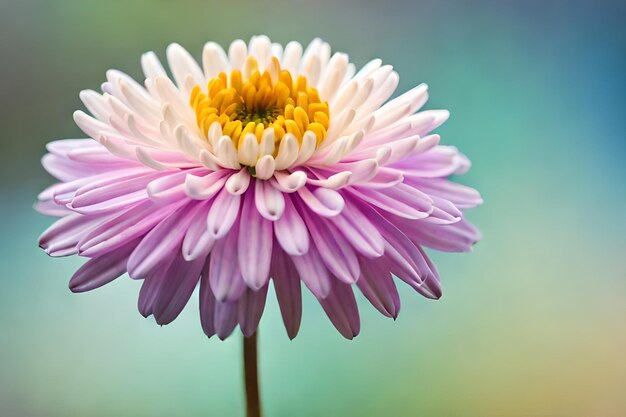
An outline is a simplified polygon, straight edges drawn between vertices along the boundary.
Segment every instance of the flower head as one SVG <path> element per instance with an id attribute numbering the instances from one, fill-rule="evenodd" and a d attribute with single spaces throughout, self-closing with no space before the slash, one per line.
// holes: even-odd
<path id="1" fill-rule="evenodd" d="M 238 324 L 245 336 L 256 332 L 271 279 L 289 337 L 298 333 L 301 315 L 301 280 L 316 297 L 337 329 L 348 339 L 358 334 L 360 326 L 354 291 L 356 286 L 383 315 L 396 318 L 400 305 L 394 275 L 428 298 L 441 297 L 440 277 L 422 247 L 446 251 L 468 251 L 480 234 L 465 218 L 462 211 L 482 203 L 477 191 L 449 180 L 449 175 L 465 173 L 470 161 L 453 147 L 439 145 L 439 135 L 429 133 L 448 118 L 447 110 L 418 111 L 428 99 L 427 86 L 423 84 L 389 101 L 400 80 L 392 68 L 374 59 L 357 72 L 344 53 L 331 54 L 330 46 L 317 38 L 305 50 L 295 41 L 283 47 L 260 35 L 247 44 L 240 40 L 233 42 L 227 52 L 211 41 L 204 47 L 201 67 L 181 45 L 173 44 L 166 49 L 171 79 L 154 53 L 143 55 L 144 86 L 119 71 L 109 70 L 101 93 L 85 89 L 80 96 L 91 115 L 77 110 L 73 119 L 90 138 L 61 140 L 50 143 L 42 165 L 60 181 L 41 193 L 37 207 L 43 213 L 60 217 L 40 238 L 40 245 L 52 256 L 80 255 L 89 259 L 70 279 L 70 290 L 80 292 L 97 288 L 128 272 L 132 278 L 144 280 L 139 295 L 139 311 L 145 316 L 153 315 L 159 324 L 168 324 L 178 316 L 199 283 L 201 324 L 207 336 L 227 337 Z"/>

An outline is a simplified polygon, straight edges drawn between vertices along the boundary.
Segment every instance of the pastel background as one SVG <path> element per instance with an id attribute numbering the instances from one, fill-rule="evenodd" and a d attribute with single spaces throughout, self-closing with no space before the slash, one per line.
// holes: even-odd
<path id="1" fill-rule="evenodd" d="M 473 160 L 474 168 L 459 180 L 480 189 L 487 204 L 469 214 L 485 235 L 472 254 L 434 254 L 443 278 L 444 296 L 439 302 L 428 301 L 402 286 L 402 312 L 395 323 L 361 301 L 362 333 L 352 342 L 341 339 L 312 297 L 307 295 L 301 333 L 293 342 L 286 335 L 272 294 L 260 328 L 262 395 L 267 416 L 424 416 L 428 417 L 555 416 L 626 416 L 626 56 L 625 3 L 617 1 L 342 1 L 324 0 L 136 1 L 0 0 L 0 415 L 8 417 L 243 416 L 240 335 L 223 342 L 203 337 L 195 299 L 173 324 L 162 328 L 138 315 L 136 301 L 140 283 L 123 278 L 90 294 L 72 295 L 67 288 L 68 279 L 81 262 L 79 258 L 49 259 L 37 246 L 37 237 L 51 221 L 30 208 L 38 191 L 52 181 L 38 164 L 47 140 L 83 136 L 71 118 L 81 88 L 98 88 L 108 67 L 140 75 L 139 54 L 152 49 L 162 57 L 169 41 L 177 41 L 199 56 L 204 41 L 213 40 L 224 44 L 262 32 L 283 43 L 292 39 L 307 42 L 319 35 L 360 65 L 377 56 L 394 66 L 401 76 L 400 92 L 424 81 L 431 86 L 430 108 L 449 108 L 453 117 L 440 131 L 445 143 L 457 145 Z"/>

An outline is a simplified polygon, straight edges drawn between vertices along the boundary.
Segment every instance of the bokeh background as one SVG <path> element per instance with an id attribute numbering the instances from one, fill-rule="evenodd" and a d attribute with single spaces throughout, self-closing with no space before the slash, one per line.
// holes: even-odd
<path id="1" fill-rule="evenodd" d="M 262 32 L 283 43 L 293 39 L 306 43 L 319 35 L 360 65 L 377 56 L 395 66 L 401 77 L 400 92 L 426 80 L 431 88 L 430 108 L 450 108 L 453 117 L 440 131 L 445 143 L 457 145 L 473 160 L 474 169 L 460 180 L 481 190 L 486 204 L 469 214 L 485 235 L 472 254 L 434 254 L 444 281 L 444 297 L 438 302 L 428 301 L 402 286 L 402 313 L 396 322 L 383 318 L 361 299 L 362 333 L 353 342 L 341 339 L 310 295 L 306 297 L 301 334 L 292 342 L 285 334 L 274 297 L 270 295 L 260 331 L 262 395 L 267 416 L 426 416 L 430 417 L 551 416 L 626 416 L 626 75 L 626 6 L 621 1 L 404 1 L 184 1 L 0 0 L 0 415 L 9 417 L 34 416 L 243 416 L 240 335 L 223 342 L 203 337 L 194 300 L 175 323 L 163 328 L 137 314 L 136 301 L 140 283 L 123 278 L 90 294 L 72 295 L 66 285 L 81 259 L 49 259 L 36 245 L 38 235 L 51 222 L 30 208 L 39 190 L 52 182 L 39 165 L 47 140 L 83 136 L 71 119 L 81 88 L 98 88 L 107 68 L 118 68 L 138 77 L 140 53 L 153 49 L 163 58 L 166 44 L 176 40 L 199 56 L 204 41 L 214 40 L 224 44 Z"/>

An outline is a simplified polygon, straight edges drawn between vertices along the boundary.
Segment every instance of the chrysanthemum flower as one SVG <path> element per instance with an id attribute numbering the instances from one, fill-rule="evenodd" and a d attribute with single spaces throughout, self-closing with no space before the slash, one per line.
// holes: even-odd
<path id="1" fill-rule="evenodd" d="M 464 217 L 463 210 L 482 203 L 477 191 L 449 180 L 449 175 L 465 173 L 471 163 L 454 147 L 439 145 L 439 135 L 430 133 L 448 118 L 447 110 L 418 111 L 429 97 L 424 83 L 390 101 L 400 79 L 391 67 L 374 59 L 357 72 L 344 53 L 331 54 L 331 47 L 317 38 L 305 50 L 295 41 L 283 47 L 260 35 L 247 43 L 237 39 L 226 51 L 211 41 L 204 47 L 201 67 L 184 48 L 174 43 L 166 49 L 171 78 L 153 52 L 144 54 L 141 61 L 145 79 L 143 86 L 122 72 L 109 70 L 101 93 L 87 89 L 79 94 L 89 113 L 75 111 L 74 120 L 90 138 L 61 140 L 50 143 L 42 165 L 60 182 L 41 192 L 38 210 L 61 218 L 41 236 L 40 245 L 52 256 L 80 255 L 89 259 L 70 279 L 70 290 L 81 293 L 101 286 L 128 272 L 131 278 L 143 280 L 138 304 L 141 315 L 153 315 L 158 324 L 168 324 L 180 314 L 199 282 L 200 319 L 206 335 L 227 338 L 238 324 L 246 337 L 256 332 L 271 279 L 287 332 L 292 339 L 298 332 L 302 313 L 301 280 L 315 296 L 339 332 L 348 339 L 359 334 L 360 322 L 354 294 L 356 287 L 383 315 L 395 318 L 401 308 L 394 276 L 429 298 L 441 297 L 439 274 L 422 247 L 445 251 L 467 251 L 479 238 L 479 233 Z"/>

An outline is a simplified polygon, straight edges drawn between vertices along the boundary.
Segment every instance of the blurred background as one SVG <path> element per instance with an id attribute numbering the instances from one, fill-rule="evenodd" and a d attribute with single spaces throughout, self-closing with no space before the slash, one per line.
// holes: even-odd
<path id="1" fill-rule="evenodd" d="M 139 54 L 152 49 L 163 58 L 166 45 L 176 40 L 199 57 L 203 43 L 211 39 L 223 44 L 262 32 L 283 43 L 293 39 L 305 43 L 320 35 L 359 66 L 378 56 L 395 67 L 401 77 L 399 92 L 426 81 L 432 93 L 428 108 L 450 108 L 452 119 L 440 130 L 444 143 L 456 145 L 472 159 L 474 168 L 459 180 L 480 189 L 487 203 L 468 215 L 485 233 L 472 254 L 434 254 L 443 279 L 444 297 L 436 303 L 401 287 L 402 311 L 396 322 L 384 318 L 361 298 L 362 332 L 354 341 L 345 341 L 334 329 L 310 294 L 306 296 L 301 334 L 292 342 L 286 335 L 272 294 L 260 328 L 261 386 L 266 416 L 427 416 L 431 417 L 550 416 L 626 416 L 626 126 L 626 5 L 619 1 L 404 1 L 182 1 L 148 0 L 134 1 L 0 0 L 0 365 L 0 416 L 38 416 L 244 416 L 239 334 L 223 342 L 203 337 L 195 298 L 175 323 L 163 328 L 137 314 L 136 301 L 140 283 L 124 278 L 91 293 L 72 295 L 67 288 L 68 279 L 81 262 L 78 258 L 50 259 L 37 246 L 37 237 L 52 221 L 31 210 L 36 194 L 53 180 L 39 166 L 46 141 L 83 135 L 71 120 L 82 88 L 98 88 L 108 67 L 140 76 Z"/>

